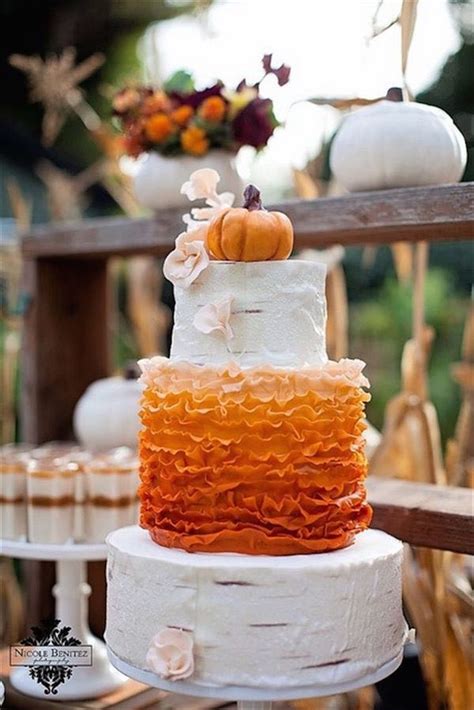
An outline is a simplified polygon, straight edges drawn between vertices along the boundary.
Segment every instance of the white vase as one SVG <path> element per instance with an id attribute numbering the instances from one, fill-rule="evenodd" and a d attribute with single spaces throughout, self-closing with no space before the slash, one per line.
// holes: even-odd
<path id="1" fill-rule="evenodd" d="M 236 198 L 235 203 L 240 205 L 243 188 L 243 182 L 235 166 L 235 154 L 221 150 L 213 150 L 201 158 L 184 155 L 172 157 L 166 157 L 154 152 L 150 152 L 139 166 L 133 180 L 135 196 L 141 205 L 154 210 L 172 207 L 188 207 L 190 203 L 187 197 L 180 193 L 181 185 L 188 180 L 192 172 L 201 168 L 213 168 L 218 172 L 221 178 L 218 188 L 219 192 L 233 192 Z"/>

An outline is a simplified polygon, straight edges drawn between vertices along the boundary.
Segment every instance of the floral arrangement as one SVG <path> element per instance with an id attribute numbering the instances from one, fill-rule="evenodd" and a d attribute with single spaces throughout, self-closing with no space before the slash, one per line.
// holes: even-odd
<path id="1" fill-rule="evenodd" d="M 192 76 L 184 71 L 177 72 L 158 90 L 145 86 L 129 86 L 118 92 L 113 99 L 113 111 L 124 134 L 124 147 L 127 154 L 135 158 L 144 152 L 156 151 L 165 156 L 184 154 L 201 157 L 214 148 L 233 151 L 244 145 L 250 145 L 258 150 L 264 147 L 279 124 L 274 114 L 272 101 L 259 95 L 261 81 L 268 75 L 274 75 L 281 87 L 289 81 L 290 68 L 283 64 L 279 67 L 272 67 L 272 54 L 263 56 L 263 76 L 257 84 L 249 85 L 243 79 L 235 89 L 226 88 L 220 81 L 203 90 L 196 90 Z"/>

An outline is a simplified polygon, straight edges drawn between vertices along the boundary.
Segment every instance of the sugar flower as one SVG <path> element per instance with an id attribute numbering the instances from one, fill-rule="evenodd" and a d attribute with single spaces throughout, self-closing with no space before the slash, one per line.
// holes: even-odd
<path id="1" fill-rule="evenodd" d="M 209 168 L 204 168 L 195 171 L 191 174 L 189 180 L 182 185 L 180 192 L 188 197 L 190 201 L 201 199 L 217 198 L 216 188 L 218 183 L 220 180 L 220 176 L 216 170 Z"/>
<path id="2" fill-rule="evenodd" d="M 193 639 L 191 634 L 180 629 L 168 628 L 160 630 L 152 639 L 146 657 L 146 663 L 149 669 L 164 679 L 174 680 L 172 681 L 183 679 L 191 676 L 194 670 L 193 645 Z"/>
<path id="3" fill-rule="evenodd" d="M 166 278 L 176 286 L 183 288 L 189 287 L 199 275 L 209 265 L 209 257 L 203 240 L 196 236 L 194 231 L 190 233 L 184 233 L 179 236 L 176 241 L 176 247 L 167 257 L 164 263 L 163 272 Z"/>
<path id="4" fill-rule="evenodd" d="M 209 221 L 219 214 L 219 212 L 232 206 L 235 198 L 234 194 L 230 192 L 217 193 L 217 185 L 220 180 L 220 176 L 216 170 L 208 168 L 204 168 L 193 172 L 188 181 L 183 184 L 181 190 L 181 194 L 184 194 L 192 201 L 200 199 L 205 199 L 208 207 L 200 208 L 193 208 L 190 214 L 183 215 L 183 221 L 186 223 L 188 231 L 196 229 L 196 221 Z"/>
<path id="5" fill-rule="evenodd" d="M 195 315 L 193 322 L 194 327 L 202 333 L 207 334 L 214 332 L 218 332 L 223 334 L 226 340 L 232 339 L 234 334 L 230 325 L 231 309 L 233 301 L 233 297 L 227 297 L 216 303 L 205 305 Z"/>

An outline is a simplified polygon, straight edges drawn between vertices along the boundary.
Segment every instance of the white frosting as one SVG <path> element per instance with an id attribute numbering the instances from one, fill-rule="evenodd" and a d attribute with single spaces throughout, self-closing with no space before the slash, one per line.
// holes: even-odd
<path id="1" fill-rule="evenodd" d="M 407 632 L 401 605 L 401 573 L 402 543 L 384 533 L 372 529 L 361 533 L 351 547 L 331 553 L 281 557 L 190 553 L 161 547 L 153 542 L 146 531 L 133 527 L 117 530 L 108 537 L 108 593 L 106 641 L 113 653 L 128 664 L 146 671 L 146 656 L 154 634 L 166 627 L 176 627 L 193 634 L 195 670 L 189 681 L 206 686 L 244 686 L 264 688 L 282 688 L 319 685 L 323 687 L 357 680 L 400 656 Z"/>
<path id="2" fill-rule="evenodd" d="M 229 262 L 213 261 L 187 289 L 175 288 L 176 307 L 171 352 L 171 359 L 188 361 L 200 364 L 223 364 L 234 358 L 241 367 L 265 364 L 286 367 L 298 367 L 306 364 L 319 365 L 327 361 L 325 338 L 326 317 L 325 286 L 326 267 L 322 264 L 294 260 L 256 262 Z M 219 330 L 204 334 L 192 323 L 202 307 L 220 302 L 227 297 L 233 298 L 229 324 L 234 336 L 227 340 Z"/>

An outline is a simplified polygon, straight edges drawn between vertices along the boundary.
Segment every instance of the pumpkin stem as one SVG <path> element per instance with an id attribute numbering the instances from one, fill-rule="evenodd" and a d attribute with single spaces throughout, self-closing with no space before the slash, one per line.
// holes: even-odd
<path id="1" fill-rule="evenodd" d="M 140 372 L 136 362 L 132 360 L 128 360 L 123 369 L 123 376 L 125 380 L 136 380 L 140 376 Z"/>
<path id="2" fill-rule="evenodd" d="M 403 92 L 401 88 L 399 87 L 390 87 L 388 90 L 385 98 L 390 101 L 397 102 L 402 102 L 404 101 Z"/>
<path id="3" fill-rule="evenodd" d="M 263 210 L 261 199 L 261 194 L 259 190 L 255 185 L 249 184 L 244 191 L 244 203 L 243 207 L 250 211 L 257 210 Z"/>

